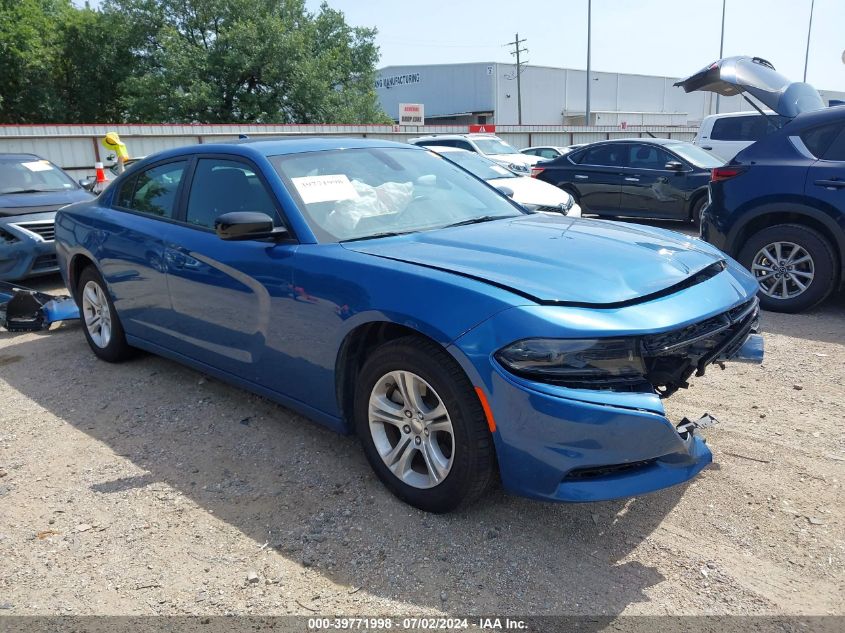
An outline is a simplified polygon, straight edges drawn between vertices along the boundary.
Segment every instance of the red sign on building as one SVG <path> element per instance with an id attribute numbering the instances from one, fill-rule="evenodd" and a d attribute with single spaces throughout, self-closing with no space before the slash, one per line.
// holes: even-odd
<path id="1" fill-rule="evenodd" d="M 495 133 L 496 129 L 495 124 L 470 124 L 469 127 L 469 133 Z"/>

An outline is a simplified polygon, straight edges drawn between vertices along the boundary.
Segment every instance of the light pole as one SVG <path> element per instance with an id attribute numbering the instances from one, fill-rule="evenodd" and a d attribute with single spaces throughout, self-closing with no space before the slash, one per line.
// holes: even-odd
<path id="1" fill-rule="evenodd" d="M 587 40 L 587 59 L 586 82 L 586 95 L 585 118 L 585 125 L 590 125 L 590 118 L 591 114 L 590 99 L 591 82 L 590 78 L 591 62 L 591 0 L 588 0 L 588 9 Z"/>
<path id="2" fill-rule="evenodd" d="M 814 0 L 811 0 L 809 23 L 807 36 L 807 40 L 805 56 L 805 64 L 804 68 L 803 81 L 806 82 L 807 78 L 808 57 L 809 53 L 810 42 L 812 25 L 814 6 Z"/>
<path id="3" fill-rule="evenodd" d="M 725 16 L 726 0 L 723 0 L 722 13 L 721 27 L 720 50 L 719 55 L 719 59 L 722 59 L 723 55 L 724 35 L 725 20 Z M 720 96 L 717 92 L 716 99 L 716 113 L 719 114 Z"/>

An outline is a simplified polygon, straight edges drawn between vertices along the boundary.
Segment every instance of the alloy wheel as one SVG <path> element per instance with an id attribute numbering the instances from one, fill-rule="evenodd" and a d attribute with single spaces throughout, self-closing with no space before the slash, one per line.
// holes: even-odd
<path id="1" fill-rule="evenodd" d="M 454 462 L 455 442 L 454 432 L 450 416 L 441 398 L 428 383 L 416 374 L 406 371 L 393 371 L 381 377 L 372 389 L 368 408 L 370 433 L 377 451 L 386 465 L 397 478 L 410 486 L 421 489 L 433 488 L 442 482 L 449 473 Z"/>
<path id="2" fill-rule="evenodd" d="M 82 291 L 82 309 L 85 326 L 94 344 L 101 348 L 106 348 L 111 340 L 112 328 L 109 306 L 105 293 L 99 284 L 94 281 L 88 281 Z"/>
<path id="3" fill-rule="evenodd" d="M 794 298 L 805 292 L 812 282 L 815 275 L 815 266 L 812 258 L 806 249 L 796 243 L 784 241 L 777 241 L 769 244 L 760 249 L 753 258 L 751 269 L 759 284 L 762 293 L 772 298 L 782 300 Z"/>

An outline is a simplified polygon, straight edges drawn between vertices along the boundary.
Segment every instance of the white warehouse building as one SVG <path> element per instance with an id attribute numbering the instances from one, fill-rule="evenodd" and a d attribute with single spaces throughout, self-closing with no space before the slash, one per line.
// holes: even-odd
<path id="1" fill-rule="evenodd" d="M 375 87 L 382 107 L 388 115 L 398 121 L 401 103 L 423 103 L 426 125 L 458 125 L 479 124 L 517 125 L 518 119 L 516 65 L 483 62 L 453 64 L 386 67 L 378 71 Z M 673 85 L 679 78 L 591 71 L 591 125 L 695 125 L 708 115 L 716 112 L 716 94 L 699 92 L 688 94 Z M 521 73 L 522 125 L 585 125 L 586 71 L 542 66 L 524 65 Z M 741 96 L 720 97 L 719 112 L 729 112 L 753 109 Z M 831 100 L 845 100 L 845 93 L 820 90 L 826 104 Z"/>

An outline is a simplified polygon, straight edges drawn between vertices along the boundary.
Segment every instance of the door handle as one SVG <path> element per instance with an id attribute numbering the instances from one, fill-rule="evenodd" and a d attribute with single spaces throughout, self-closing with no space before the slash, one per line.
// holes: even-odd
<path id="1" fill-rule="evenodd" d="M 577 179 L 588 179 L 588 176 L 586 175 L 575 174 L 577 175 L 573 176 Z"/>
<path id="2" fill-rule="evenodd" d="M 624 180 L 628 182 L 639 182 L 640 180 L 639 178 L 633 177 L 625 177 Z"/>
<path id="3" fill-rule="evenodd" d="M 815 180 L 814 184 L 830 189 L 838 189 L 845 188 L 845 180 L 834 179 L 832 180 Z"/>
<path id="4" fill-rule="evenodd" d="M 708 150 L 712 150 L 713 149 L 712 146 L 702 146 L 702 149 Z"/>

